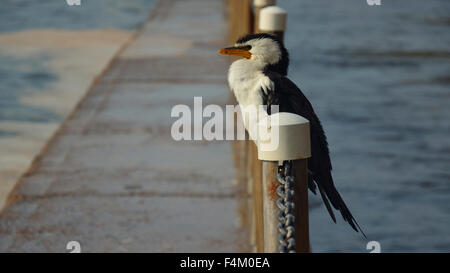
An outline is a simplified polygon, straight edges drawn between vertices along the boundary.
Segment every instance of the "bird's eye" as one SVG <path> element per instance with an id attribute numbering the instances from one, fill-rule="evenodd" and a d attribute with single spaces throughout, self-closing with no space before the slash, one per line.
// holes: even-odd
<path id="1" fill-rule="evenodd" d="M 250 45 L 247 45 L 243 46 L 239 46 L 238 49 L 244 50 L 248 51 L 251 50 L 252 46 Z"/>

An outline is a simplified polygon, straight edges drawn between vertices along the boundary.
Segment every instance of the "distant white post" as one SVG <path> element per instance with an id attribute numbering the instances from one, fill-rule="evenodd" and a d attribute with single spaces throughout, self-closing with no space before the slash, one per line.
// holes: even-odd
<path id="1" fill-rule="evenodd" d="M 254 33 L 260 33 L 259 24 L 260 12 L 263 8 L 276 5 L 276 0 L 253 0 L 253 4 L 254 24 Z"/>
<path id="2" fill-rule="evenodd" d="M 282 40 L 283 40 L 286 28 L 287 12 L 283 9 L 279 7 L 275 6 L 269 6 L 261 9 L 259 16 L 259 20 L 258 27 L 260 32 L 264 32 L 273 34 Z"/>

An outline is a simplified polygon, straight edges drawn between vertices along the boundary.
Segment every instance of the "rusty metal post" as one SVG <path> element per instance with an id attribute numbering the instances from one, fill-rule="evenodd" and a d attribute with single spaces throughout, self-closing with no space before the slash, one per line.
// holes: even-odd
<path id="1" fill-rule="evenodd" d="M 279 252 L 277 207 L 276 203 L 278 198 L 277 189 L 280 184 L 277 179 L 277 170 L 279 162 L 286 160 L 293 160 L 293 175 L 295 179 L 295 196 L 294 200 L 295 216 L 295 226 L 296 252 L 310 252 L 309 231 L 308 204 L 308 187 L 307 158 L 310 157 L 310 138 L 309 121 L 300 116 L 295 114 L 282 112 L 271 115 L 259 123 L 258 146 L 258 158 L 263 160 L 263 184 L 264 236 L 264 252 L 269 253 Z M 275 143 L 269 150 L 267 147 L 267 143 Z"/>

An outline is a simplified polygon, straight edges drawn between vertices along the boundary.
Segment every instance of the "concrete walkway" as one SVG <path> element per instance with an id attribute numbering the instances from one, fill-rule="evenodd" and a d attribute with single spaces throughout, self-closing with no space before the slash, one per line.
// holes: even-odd
<path id="1" fill-rule="evenodd" d="M 227 44 L 224 1 L 198 0 L 185 1 L 165 0 L 157 4 L 149 21 L 145 24 L 135 40 L 119 55 L 108 70 L 93 86 L 85 98 L 35 162 L 33 167 L 18 185 L 10 197 L 9 204 L 0 216 L 0 252 L 68 252 L 65 245 L 70 241 L 79 241 L 83 252 L 231 252 L 248 250 L 246 236 L 239 224 L 239 212 L 230 142 L 177 142 L 172 140 L 170 130 L 173 120 L 170 116 L 172 107 L 177 104 L 193 105 L 193 96 L 202 96 L 204 105 L 212 103 L 222 105 L 230 98 L 226 80 L 227 59 L 217 55 L 217 49 Z"/>

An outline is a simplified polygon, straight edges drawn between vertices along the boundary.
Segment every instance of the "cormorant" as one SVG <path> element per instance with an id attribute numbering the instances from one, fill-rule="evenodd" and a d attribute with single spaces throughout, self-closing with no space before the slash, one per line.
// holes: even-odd
<path id="1" fill-rule="evenodd" d="M 366 237 L 335 187 L 331 172 L 332 168 L 327 141 L 321 122 L 315 113 L 311 104 L 302 92 L 287 76 L 289 61 L 288 53 L 282 41 L 270 34 L 262 33 L 247 35 L 237 40 L 233 47 L 224 48 L 219 50 L 220 54 L 234 55 L 242 57 L 231 64 L 228 74 L 228 82 L 239 104 L 244 107 L 251 105 L 257 106 L 266 104 L 269 114 L 271 105 L 279 105 L 279 112 L 288 112 L 297 114 L 309 120 L 310 124 L 311 150 L 311 156 L 308 160 L 309 176 L 308 187 L 315 194 L 317 188 L 332 219 L 336 223 L 336 218 L 330 204 L 337 210 L 339 210 L 344 220 L 356 231 L 360 231 Z"/>

